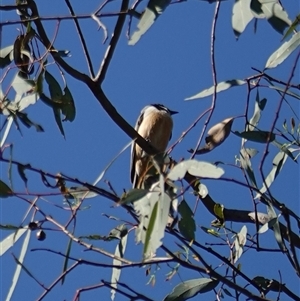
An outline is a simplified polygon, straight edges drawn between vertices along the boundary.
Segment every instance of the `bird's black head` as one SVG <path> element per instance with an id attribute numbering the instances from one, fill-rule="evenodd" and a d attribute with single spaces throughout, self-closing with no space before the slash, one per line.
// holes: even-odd
<path id="1" fill-rule="evenodd" d="M 177 114 L 178 113 L 177 111 L 173 111 L 164 106 L 165 105 L 159 104 L 152 104 L 152 106 L 153 106 L 159 110 L 162 110 L 167 112 L 171 115 Z"/>

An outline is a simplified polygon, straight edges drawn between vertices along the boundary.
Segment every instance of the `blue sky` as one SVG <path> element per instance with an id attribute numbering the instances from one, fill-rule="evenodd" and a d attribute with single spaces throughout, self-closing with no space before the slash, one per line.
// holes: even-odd
<path id="1" fill-rule="evenodd" d="M 211 27 L 215 5 L 200 1 L 190 1 L 170 6 L 135 46 L 128 46 L 124 30 L 103 85 L 103 90 L 121 115 L 134 126 L 141 109 L 149 103 L 161 103 L 180 113 L 174 116 L 174 127 L 171 145 L 211 103 L 211 97 L 188 102 L 183 100 L 212 85 L 210 50 Z M 131 140 L 112 121 L 85 86 L 66 75 L 66 80 L 76 103 L 76 117 L 73 123 L 63 123 L 66 139 L 62 137 L 56 125 L 51 109 L 40 101 L 26 110 L 30 118 L 44 127 L 44 133 L 22 127 L 22 136 L 13 126 L 6 142 L 13 145 L 13 159 L 54 174 L 60 172 L 87 182 L 92 183 L 112 159 Z M 221 6 L 216 33 L 216 65 L 218 82 L 230 79 L 243 79 L 256 73 L 250 67 L 263 69 L 268 58 L 281 44 L 281 36 L 264 20 L 259 20 L 257 34 L 253 32 L 253 21 L 237 41 L 231 27 L 231 14 L 233 1 L 224 1 Z M 85 200 L 83 206 L 90 208 L 78 212 L 76 236 L 95 234 L 105 235 L 120 222 L 105 218 L 105 214 L 132 221 L 122 208 L 116 207 L 103 196 Z M 295 293 L 299 292 L 299 283 L 286 257 L 276 253 L 258 253 L 249 249 L 240 260 L 243 270 L 251 278 L 259 275 L 280 280 L 279 269 L 283 281 Z M 181 268 L 178 275 L 165 283 L 165 276 L 169 269 L 163 265 L 157 273 L 156 286 L 146 285 L 145 268 L 124 269 L 120 280 L 155 300 L 161 300 L 174 286 L 182 281 L 203 276 Z M 77 288 L 98 284 L 101 279 L 110 280 L 111 270 L 81 265 L 69 274 L 64 285 L 57 285 L 44 300 L 73 300 Z M 289 159 L 271 189 L 274 196 L 299 215 L 299 167 Z M 213 199 L 226 207 L 253 211 L 253 203 L 248 190 L 227 181 L 204 181 Z M 45 251 L 27 253 L 24 264 L 47 287 L 61 274 L 63 263 L 63 258 Z M 241 115 L 245 109 L 247 93 L 245 85 L 218 94 L 216 108 L 209 127 L 227 117 Z M 54 44 L 58 49 L 71 51 L 72 57 L 65 59 L 83 72 L 88 72 L 73 23 L 69 21 L 62 21 Z M 122 154 L 105 175 L 119 195 L 131 187 L 129 176 L 129 149 Z M 103 33 L 92 20 L 85 20 L 81 23 L 96 71 L 108 44 L 102 45 Z M 211 162 L 220 161 L 233 165 L 240 149 L 240 139 L 232 134 L 223 145 L 198 159 Z M 29 205 L 17 198 L 1 199 L 1 224 L 19 225 Z M 1 300 L 5 300 L 16 265 L 10 252 L 18 255 L 22 242 L 21 238 L 12 249 L 1 258 Z M 12 300 L 36 300 L 43 291 L 26 273 L 22 273 Z M 60 232 L 47 230 L 47 240 L 39 243 L 32 232 L 29 248 L 43 248 L 65 252 L 68 239 Z M 189 158 L 188 149 L 195 147 L 205 122 L 203 118 L 171 154 L 176 159 Z M 268 89 L 260 89 L 261 98 L 266 97 L 268 101 L 260 123 L 262 129 L 269 130 L 280 98 L 278 94 Z M 197 241 L 215 243 L 219 241 L 201 231 L 200 226 L 210 227 L 210 223 L 214 218 L 200 202 L 195 217 L 197 228 Z M 43 210 L 63 224 L 68 220 L 70 212 L 61 210 L 46 202 L 62 205 L 62 197 L 47 196 L 38 203 Z M 296 57 L 296 51 L 280 66 L 267 72 L 273 77 L 287 81 Z M 68 12 L 63 2 L 51 5 L 46 1 L 40 4 L 40 13 L 45 16 L 66 15 Z M 110 264 L 112 260 L 88 251 L 73 243 L 72 256 Z M 142 247 L 134 244 L 134 232 L 130 232 L 125 257 L 138 262 L 142 257 Z M 13 43 L 21 26 L 17 25 L 2 27 L 1 48 Z M 29 180 L 28 189 L 31 193 L 55 192 L 44 187 L 38 176 L 26 171 Z M 110 300 L 110 289 L 102 288 L 84 293 L 81 300 Z M 89 13 L 99 5 L 98 1 L 85 2 L 73 0 L 74 10 L 81 14 Z M 282 1 L 292 21 L 299 12 L 299 2 L 295 0 Z M 261 179 L 257 171 L 265 146 L 249 142 L 249 147 L 257 147 L 261 152 L 251 163 L 261 186 Z M 260 236 L 262 247 L 278 248 L 272 231 Z M 13 170 L 14 191 L 25 193 L 24 185 L 17 172 Z M 278 119 L 277 128 L 281 127 L 284 119 L 290 120 L 292 113 L 285 104 Z M 113 253 L 117 243 L 113 242 L 94 241 L 94 245 Z M 224 166 L 226 177 L 243 180 L 242 174 L 232 167 Z M 269 172 L 277 149 L 272 146 L 264 169 L 265 175 Z M 57 22 L 48 20 L 45 25 L 50 40 L 54 38 Z M 244 130 L 244 121 L 238 118 L 231 129 L 239 131 Z M 3 82 L 3 91 L 7 88 L 16 69 L 12 69 Z M 164 242 L 174 250 L 178 250 L 173 237 L 166 237 Z M 56 66 L 52 64 L 48 70 L 63 84 Z M 195 197 L 188 192 L 185 197 L 191 208 L 195 207 Z M 221 263 L 210 255 L 203 253 L 204 258 L 214 266 Z M 7 165 L 1 162 L 1 178 L 7 182 Z M 213 247 L 224 256 L 229 256 L 228 246 Z M 1 20 L 17 19 L 17 15 L 2 12 Z M 299 105 L 296 99 L 287 98 L 295 111 L 299 114 Z M 119 2 L 113 2 L 107 6 L 106 11 L 111 12 L 117 10 Z M 250 95 L 250 118 L 254 108 L 255 93 Z M 113 21 L 109 18 L 102 18 L 111 33 Z M 227 225 L 238 232 L 244 224 Z M 299 83 L 299 65 L 292 82 Z M 255 235 L 255 225 L 247 225 L 250 234 Z M 1 240 L 8 235 L 9 231 L 0 231 Z M 214 294 L 208 293 L 204 298 L 215 299 Z M 102 181 L 99 186 L 108 190 L 108 186 Z M 265 205 L 260 205 L 259 210 L 266 212 Z M 123 296 L 117 295 L 116 300 L 125 300 Z M 164 252 L 160 250 L 157 255 L 165 256 Z M 5 157 L 10 155 L 6 150 Z M 46 224 L 53 229 L 54 225 Z"/>

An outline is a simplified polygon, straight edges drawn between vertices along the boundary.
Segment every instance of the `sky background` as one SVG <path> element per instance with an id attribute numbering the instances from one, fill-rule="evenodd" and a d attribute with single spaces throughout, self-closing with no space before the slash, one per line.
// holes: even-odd
<path id="1" fill-rule="evenodd" d="M 188 102 L 183 100 L 213 85 L 210 55 L 210 37 L 215 4 L 192 0 L 187 2 L 171 5 L 135 46 L 128 46 L 124 29 L 103 85 L 104 92 L 121 115 L 133 126 L 142 108 L 150 103 L 161 103 L 179 112 L 174 118 L 174 129 L 170 146 L 211 103 L 211 97 Z M 40 101 L 25 110 L 29 117 L 44 128 L 45 133 L 37 133 L 34 128 L 28 129 L 22 126 L 22 136 L 13 125 L 6 142 L 13 145 L 13 159 L 53 174 L 60 172 L 89 183 L 93 182 L 108 164 L 131 139 L 116 126 L 85 86 L 66 75 L 67 84 L 74 98 L 76 107 L 76 117 L 74 122 L 63 123 L 66 139 L 62 137 L 55 122 L 52 110 Z M 233 1 L 224 1 L 221 5 L 216 34 L 215 55 L 218 82 L 231 79 L 243 79 L 256 73 L 250 67 L 263 69 L 268 58 L 281 44 L 281 36 L 264 20 L 259 20 L 256 35 L 253 20 L 237 41 L 230 25 Z M 293 292 L 299 293 L 299 282 L 286 257 L 276 253 L 258 253 L 249 249 L 241 259 L 242 270 L 251 278 L 260 275 L 270 278 L 282 279 Z M 105 214 L 132 221 L 122 208 L 114 207 L 112 202 L 102 197 L 85 200 L 83 206 L 90 208 L 78 213 L 75 235 L 108 234 L 110 230 L 120 223 L 102 216 Z M 165 276 L 170 270 L 163 264 L 156 273 L 156 286 L 146 285 L 145 268 L 135 268 L 123 270 L 120 280 L 155 300 L 161 300 L 181 281 L 202 277 L 197 273 L 180 268 L 178 275 L 166 283 Z M 101 279 L 110 281 L 111 270 L 81 265 L 69 274 L 63 286 L 58 284 L 44 300 L 73 300 L 77 288 L 98 284 Z M 226 207 L 253 211 L 253 203 L 248 190 L 228 181 L 204 181 L 212 198 Z M 299 167 L 289 159 L 271 189 L 274 196 L 299 215 Z M 27 252 L 24 264 L 47 287 L 61 274 L 64 259 L 50 252 Z M 244 114 L 247 95 L 246 85 L 228 90 L 217 95 L 217 105 L 209 127 L 229 117 Z M 54 44 L 57 49 L 71 51 L 71 57 L 66 59 L 69 64 L 83 72 L 88 72 L 73 22 L 62 21 Z M 119 195 L 131 187 L 129 173 L 130 149 L 122 154 L 105 175 Z M 108 44 L 102 45 L 103 33 L 93 20 L 80 20 L 96 71 Z M 0 224 L 20 225 L 29 205 L 17 198 L 7 198 L 0 201 Z M 23 238 L 0 259 L 0 299 L 5 300 L 16 265 L 11 254 L 19 255 Z M 210 153 L 197 158 L 210 162 L 221 161 L 233 165 L 240 148 L 240 139 L 232 134 L 224 144 Z M 23 271 L 12 300 L 36 300 L 44 291 Z M 67 240 L 63 234 L 56 231 L 46 231 L 47 237 L 43 242 L 38 241 L 32 231 L 29 249 L 41 247 L 65 253 Z M 272 122 L 280 97 L 275 91 L 260 88 L 260 97 L 268 100 L 259 127 L 268 131 Z M 172 154 L 174 159 L 189 158 L 188 149 L 194 148 L 200 136 L 205 120 L 203 118 L 175 149 Z M 196 238 L 200 242 L 216 243 L 220 241 L 202 232 L 200 226 L 210 227 L 210 223 L 214 218 L 200 202 L 195 217 L 197 228 Z M 62 206 L 62 197 L 49 196 L 37 203 L 43 210 L 63 224 L 68 220 L 70 212 L 58 209 L 46 200 Z M 69 15 L 64 1 L 36 1 L 42 16 Z M 287 82 L 296 57 L 296 51 L 280 66 L 267 72 L 274 77 Z M 73 242 L 72 256 L 110 264 L 111 260 L 101 255 L 86 251 Z M 21 24 L 2 27 L 1 48 L 13 44 Z M 135 246 L 133 230 L 129 235 L 125 258 L 136 261 L 142 259 L 142 246 Z M 27 189 L 33 193 L 57 192 L 45 188 L 38 176 L 26 171 L 29 180 Z M 80 300 L 110 300 L 110 291 L 107 287 L 83 293 Z M 71 1 L 76 13 L 88 14 L 99 6 L 100 1 Z M 287 0 L 282 2 L 292 21 L 299 12 L 299 0 Z M 278 248 L 273 232 L 267 232 L 260 237 L 261 247 Z M 264 146 L 249 142 L 248 146 L 261 150 L 251 163 L 261 186 L 261 178 L 257 172 Z M 244 180 L 240 171 L 232 166 L 224 166 L 226 178 Z M 44 23 L 49 39 L 53 40 L 58 25 L 57 21 L 46 21 Z M 24 185 L 15 168 L 13 174 L 14 191 L 25 193 Z M 271 169 L 272 161 L 278 150 L 270 145 L 270 153 L 263 168 L 266 175 Z M 281 128 L 284 119 L 290 120 L 292 113 L 285 104 L 278 119 L 277 127 Z M 92 241 L 95 246 L 114 252 L 116 242 Z M 7 90 L 16 70 L 12 68 L 2 83 L 3 92 Z M 1 12 L 0 21 L 19 19 L 15 13 Z M 244 119 L 237 119 L 233 125 L 232 130 L 244 131 Z M 173 237 L 166 237 L 164 243 L 174 250 L 178 250 Z M 119 1 L 109 3 L 104 11 L 113 12 L 118 9 Z M 111 35 L 114 18 L 102 18 Z M 1 162 L 1 178 L 7 183 L 7 165 Z M 200 253 L 215 267 L 221 263 L 208 254 Z M 185 197 L 191 208 L 195 207 L 195 197 L 188 192 Z M 64 87 L 57 69 L 54 65 L 48 69 Z M 224 256 L 229 256 L 228 246 L 213 247 Z M 287 98 L 298 115 L 299 103 L 297 99 Z M 255 93 L 250 96 L 250 118 L 254 109 Z M 299 84 L 299 65 L 292 82 Z M 255 235 L 255 225 L 247 225 L 249 234 Z M 12 232 L 0 230 L 0 241 Z M 227 225 L 238 232 L 244 224 Z M 213 292 L 199 298 L 215 300 Z M 108 186 L 102 181 L 98 186 L 108 190 Z M 117 295 L 115 300 L 126 300 L 123 296 Z M 259 210 L 266 212 L 265 206 L 260 205 Z M 160 250 L 157 255 L 165 256 L 164 252 Z M 4 157 L 8 158 L 10 152 L 6 151 Z M 48 94 L 46 83 L 43 87 Z M 9 0 L 1 4 L 11 4 Z M 1 125 L 4 119 L 1 115 Z"/>

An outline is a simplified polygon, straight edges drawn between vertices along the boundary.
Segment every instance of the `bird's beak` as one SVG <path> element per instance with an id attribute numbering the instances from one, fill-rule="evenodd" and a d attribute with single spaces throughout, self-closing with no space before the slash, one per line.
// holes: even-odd
<path id="1" fill-rule="evenodd" d="M 174 115 L 178 113 L 179 112 L 175 111 L 169 110 L 171 115 Z"/>

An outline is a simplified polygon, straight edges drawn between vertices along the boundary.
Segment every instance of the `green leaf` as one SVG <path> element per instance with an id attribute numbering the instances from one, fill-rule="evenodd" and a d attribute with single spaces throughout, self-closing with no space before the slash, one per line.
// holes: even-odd
<path id="1" fill-rule="evenodd" d="M 21 96 L 22 95 L 28 93 L 32 93 L 35 89 L 35 85 L 36 85 L 34 81 L 29 79 L 27 75 L 24 75 L 24 73 L 20 71 L 15 76 L 11 84 L 17 94 Z"/>
<path id="2" fill-rule="evenodd" d="M 297 32 L 297 33 L 293 35 L 291 39 L 288 41 L 283 43 L 268 59 L 266 63 L 265 68 L 269 68 L 268 69 L 277 67 L 279 65 L 287 59 L 290 55 L 300 44 L 300 32 Z"/>
<path id="3" fill-rule="evenodd" d="M 133 34 L 130 39 L 128 43 L 130 45 L 134 45 L 138 42 L 142 35 L 146 33 L 156 20 L 163 12 L 171 2 L 170 0 L 150 0 L 147 6 L 138 23 L 137 28 L 138 28 Z"/>
<path id="4" fill-rule="evenodd" d="M 87 187 L 83 186 L 79 186 L 77 187 L 70 187 L 67 191 L 71 198 L 71 199 L 73 198 L 77 200 L 82 200 L 83 198 L 85 199 L 89 198 L 93 198 L 97 196 L 98 196 L 98 194 L 94 192 L 89 190 Z"/>
<path id="5" fill-rule="evenodd" d="M 218 83 L 216 89 L 216 93 L 227 90 L 228 89 L 236 86 L 240 86 L 246 84 L 246 81 L 241 80 L 237 79 L 232 79 L 234 80 L 229 80 L 222 82 Z M 203 98 L 214 94 L 215 87 L 213 86 L 200 92 L 195 95 L 185 99 L 186 100 L 195 100 L 193 99 Z"/>
<path id="6" fill-rule="evenodd" d="M 3 230 L 17 230 L 21 227 L 17 226 L 8 224 L 4 225 L 0 224 L 0 229 Z"/>
<path id="7" fill-rule="evenodd" d="M 27 178 L 24 171 L 25 171 L 26 167 L 27 168 L 31 166 L 28 164 L 24 165 L 19 163 L 17 165 L 17 169 L 19 174 L 25 185 L 26 187 L 27 185 L 28 180 Z"/>
<path id="8" fill-rule="evenodd" d="M 18 241 L 19 239 L 28 229 L 21 228 L 17 228 L 19 229 L 15 232 L 9 235 L 0 242 L 0 256 L 1 256 L 7 252 L 14 244 L 14 243 Z"/>
<path id="9" fill-rule="evenodd" d="M 71 122 L 75 120 L 76 111 L 74 101 L 70 91 L 67 86 L 66 86 L 64 90 L 64 94 L 62 97 L 62 109 L 61 107 L 62 112 L 65 116 L 66 117 L 62 120 L 65 121 L 67 120 Z"/>
<path id="10" fill-rule="evenodd" d="M 281 92 L 282 92 L 299 100 L 300 100 L 300 95 L 299 95 L 295 93 L 285 89 L 286 88 L 282 88 L 277 86 L 271 86 L 273 85 L 269 86 L 268 87 L 270 88 L 278 91 Z M 282 95 L 281 93 L 279 94 Z"/>
<path id="11" fill-rule="evenodd" d="M 235 247 L 235 252 L 234 263 L 236 263 L 238 259 L 242 256 L 244 247 L 246 243 L 247 239 L 247 228 L 245 225 L 241 228 L 240 232 L 237 233 L 236 236 L 234 243 Z"/>
<path id="12" fill-rule="evenodd" d="M 120 239 L 127 235 L 128 234 L 128 230 L 126 226 L 126 224 L 121 224 L 111 230 L 108 236 L 108 240 L 116 239 Z"/>
<path id="13" fill-rule="evenodd" d="M 220 224 L 224 224 L 224 220 L 225 221 L 223 210 L 224 212 L 224 205 L 220 204 L 215 204 L 214 207 L 214 212 L 216 216 L 219 220 L 222 223 Z"/>
<path id="14" fill-rule="evenodd" d="M 170 171 L 167 177 L 171 180 L 174 181 L 182 179 L 185 176 L 186 172 L 194 176 L 205 178 L 219 178 L 224 174 L 224 170 L 222 168 L 218 167 L 215 165 L 208 162 L 202 161 L 198 161 L 194 159 L 190 160 L 186 160 L 179 163 Z"/>
<path id="15" fill-rule="evenodd" d="M 232 27 L 234 31 L 235 36 L 238 38 L 243 31 L 244 31 L 246 27 L 253 18 L 254 17 L 252 13 L 250 8 L 250 4 L 251 0 L 235 0 L 235 2 L 233 6 L 232 17 Z"/>
<path id="16" fill-rule="evenodd" d="M 123 263 L 119 260 L 115 258 L 113 260 L 113 264 L 111 280 L 111 288 L 112 286 L 111 293 L 111 300 L 114 300 L 116 292 L 118 282 L 121 275 L 121 269 L 115 267 L 117 266 L 121 266 L 122 264 Z M 116 247 L 114 255 L 117 257 L 119 257 L 123 258 L 126 249 L 128 236 L 127 228 L 126 227 L 124 223 L 123 226 L 124 227 L 126 228 L 126 234 L 122 235 L 120 240 L 117 246 Z"/>
<path id="17" fill-rule="evenodd" d="M 51 99 L 55 102 L 61 103 L 61 99 L 63 95 L 61 88 L 59 84 L 53 76 L 47 71 L 45 71 L 45 79 L 48 84 L 49 90 L 51 97 Z"/>
<path id="18" fill-rule="evenodd" d="M 151 214 L 149 221 L 148 227 L 146 230 L 146 234 L 144 246 L 144 250 L 143 251 L 144 257 L 149 257 L 145 255 L 149 253 L 149 247 L 152 233 L 154 229 L 156 219 L 157 215 L 158 207 L 158 201 L 157 201 L 154 206 L 152 211 Z"/>
<path id="19" fill-rule="evenodd" d="M 0 67 L 1 69 L 4 68 L 10 64 L 13 58 L 12 52 L 14 47 L 15 46 L 11 45 L 4 48 L 0 49 Z"/>
<path id="20" fill-rule="evenodd" d="M 47 71 L 45 71 L 45 79 L 48 84 L 49 89 L 51 97 L 51 99 L 54 103 L 52 108 L 53 108 L 54 117 L 56 122 L 63 137 L 65 137 L 65 135 L 62 124 L 60 113 L 62 102 L 63 97 L 63 93 L 59 84 L 53 76 Z"/>
<path id="21" fill-rule="evenodd" d="M 267 101 L 266 97 L 261 100 L 259 100 L 259 96 L 258 91 L 257 89 L 257 95 L 255 104 L 254 113 L 250 120 L 249 119 L 249 124 L 247 128 L 247 130 L 249 130 L 251 131 L 255 129 L 258 124 L 261 117 L 261 112 L 263 111 Z"/>
<path id="22" fill-rule="evenodd" d="M 191 241 L 195 239 L 195 235 L 196 227 L 195 221 L 193 217 L 193 213 L 192 211 L 185 200 L 183 200 L 178 207 L 178 212 L 180 213 L 181 217 L 181 218 L 178 223 L 178 227 L 180 232 L 187 240 Z"/>
<path id="23" fill-rule="evenodd" d="M 53 107 L 53 111 L 55 120 L 58 127 L 63 137 L 65 138 L 65 135 L 61 119 L 60 113 L 60 109 Z"/>
<path id="24" fill-rule="evenodd" d="M 240 158 L 239 158 L 241 166 L 246 172 L 253 186 L 257 187 L 257 184 L 254 173 L 251 166 L 251 162 L 250 160 L 251 156 L 248 152 L 248 149 L 242 148 L 240 151 Z"/>
<path id="25" fill-rule="evenodd" d="M 298 14 L 293 22 L 286 32 L 283 38 L 283 40 L 293 33 L 295 31 L 296 31 L 297 24 L 298 26 L 300 23 L 300 14 Z"/>
<path id="26" fill-rule="evenodd" d="M 297 160 L 289 149 L 287 144 L 282 144 L 276 141 L 276 140 L 271 143 L 275 145 L 283 152 L 293 160 L 293 162 L 298 163 Z"/>
<path id="27" fill-rule="evenodd" d="M 1 180 L 0 181 L 0 198 L 5 198 L 9 197 L 13 195 L 13 192 L 10 187 Z"/>
<path id="28" fill-rule="evenodd" d="M 182 301 L 187 300 L 195 296 L 199 293 L 204 293 L 208 292 L 212 290 L 217 286 L 219 282 L 217 280 L 213 280 L 208 278 L 197 278 L 199 279 L 194 279 L 182 282 L 173 289 L 171 293 L 166 296 L 163 300 L 164 301 Z"/>
<path id="29" fill-rule="evenodd" d="M 73 240 L 70 238 L 68 242 L 66 253 L 64 257 L 64 261 L 62 273 L 63 276 L 61 280 L 61 284 L 63 285 L 64 283 L 66 274 L 65 273 L 68 267 L 68 263 L 71 250 Z"/>
<path id="30" fill-rule="evenodd" d="M 7 295 L 6 300 L 11 300 L 19 278 L 20 277 L 21 269 L 23 266 L 24 259 L 27 252 L 28 247 L 30 239 L 31 233 L 31 231 L 27 231 L 26 235 L 23 242 L 18 260 L 18 264 L 19 263 L 16 267 L 16 268 L 9 291 Z M 27 269 L 24 271 L 28 271 Z"/>
<path id="31" fill-rule="evenodd" d="M 271 280 L 268 279 L 261 276 L 257 276 L 252 279 L 259 287 L 260 287 L 264 289 L 267 289 L 271 281 Z"/>
<path id="32" fill-rule="evenodd" d="M 205 232 L 216 237 L 220 237 L 220 235 L 217 231 L 212 228 L 207 228 L 203 226 L 201 226 L 201 229 Z"/>
<path id="33" fill-rule="evenodd" d="M 286 162 L 287 156 L 283 151 L 281 151 L 274 157 L 273 161 L 273 165 L 272 169 L 266 178 L 261 189 L 259 193 L 257 193 L 254 199 L 255 199 L 259 198 L 262 194 L 266 192 L 278 175 L 282 169 L 285 162 Z"/>
<path id="34" fill-rule="evenodd" d="M 83 239 L 94 240 L 107 240 L 107 237 L 106 236 L 102 236 L 97 234 L 92 234 L 94 235 L 80 236 L 79 235 L 79 239 Z"/>
<path id="35" fill-rule="evenodd" d="M 31 126 L 35 127 L 36 131 L 39 132 L 44 132 L 44 130 L 42 126 L 36 123 L 35 123 L 29 119 L 26 113 L 18 112 L 16 112 L 16 115 L 23 124 L 28 128 L 32 127 Z"/>
<path id="36" fill-rule="evenodd" d="M 250 8 L 252 12 L 256 19 L 257 18 L 261 18 L 261 19 L 265 18 L 265 16 L 262 10 L 262 4 L 258 1 L 260 0 L 251 0 L 250 7 Z"/>
<path id="37" fill-rule="evenodd" d="M 279 247 L 280 248 L 282 252 L 286 252 L 286 248 L 283 241 L 279 224 L 278 219 L 278 217 L 271 203 L 272 202 L 266 201 L 268 202 L 267 209 L 268 215 L 270 219 L 270 221 L 273 219 L 275 219 L 274 223 L 272 227 L 274 231 L 275 238 Z"/>
<path id="38" fill-rule="evenodd" d="M 242 138 L 252 141 L 260 143 L 264 143 L 271 142 L 275 139 L 275 135 L 276 134 L 265 131 L 247 131 L 241 132 L 235 131 L 234 134 Z"/>
<path id="39" fill-rule="evenodd" d="M 129 204 L 127 203 L 132 203 L 141 199 L 145 196 L 146 196 L 149 191 L 144 189 L 132 189 L 130 190 L 121 196 L 121 198 L 118 204 L 120 205 Z"/>
<path id="40" fill-rule="evenodd" d="M 274 29 L 282 35 L 286 27 L 290 26 L 291 22 L 292 21 L 288 18 L 288 14 L 286 12 L 277 0 L 260 0 L 261 6 L 261 10 L 263 11 L 264 15 L 269 23 L 273 28 Z"/>

